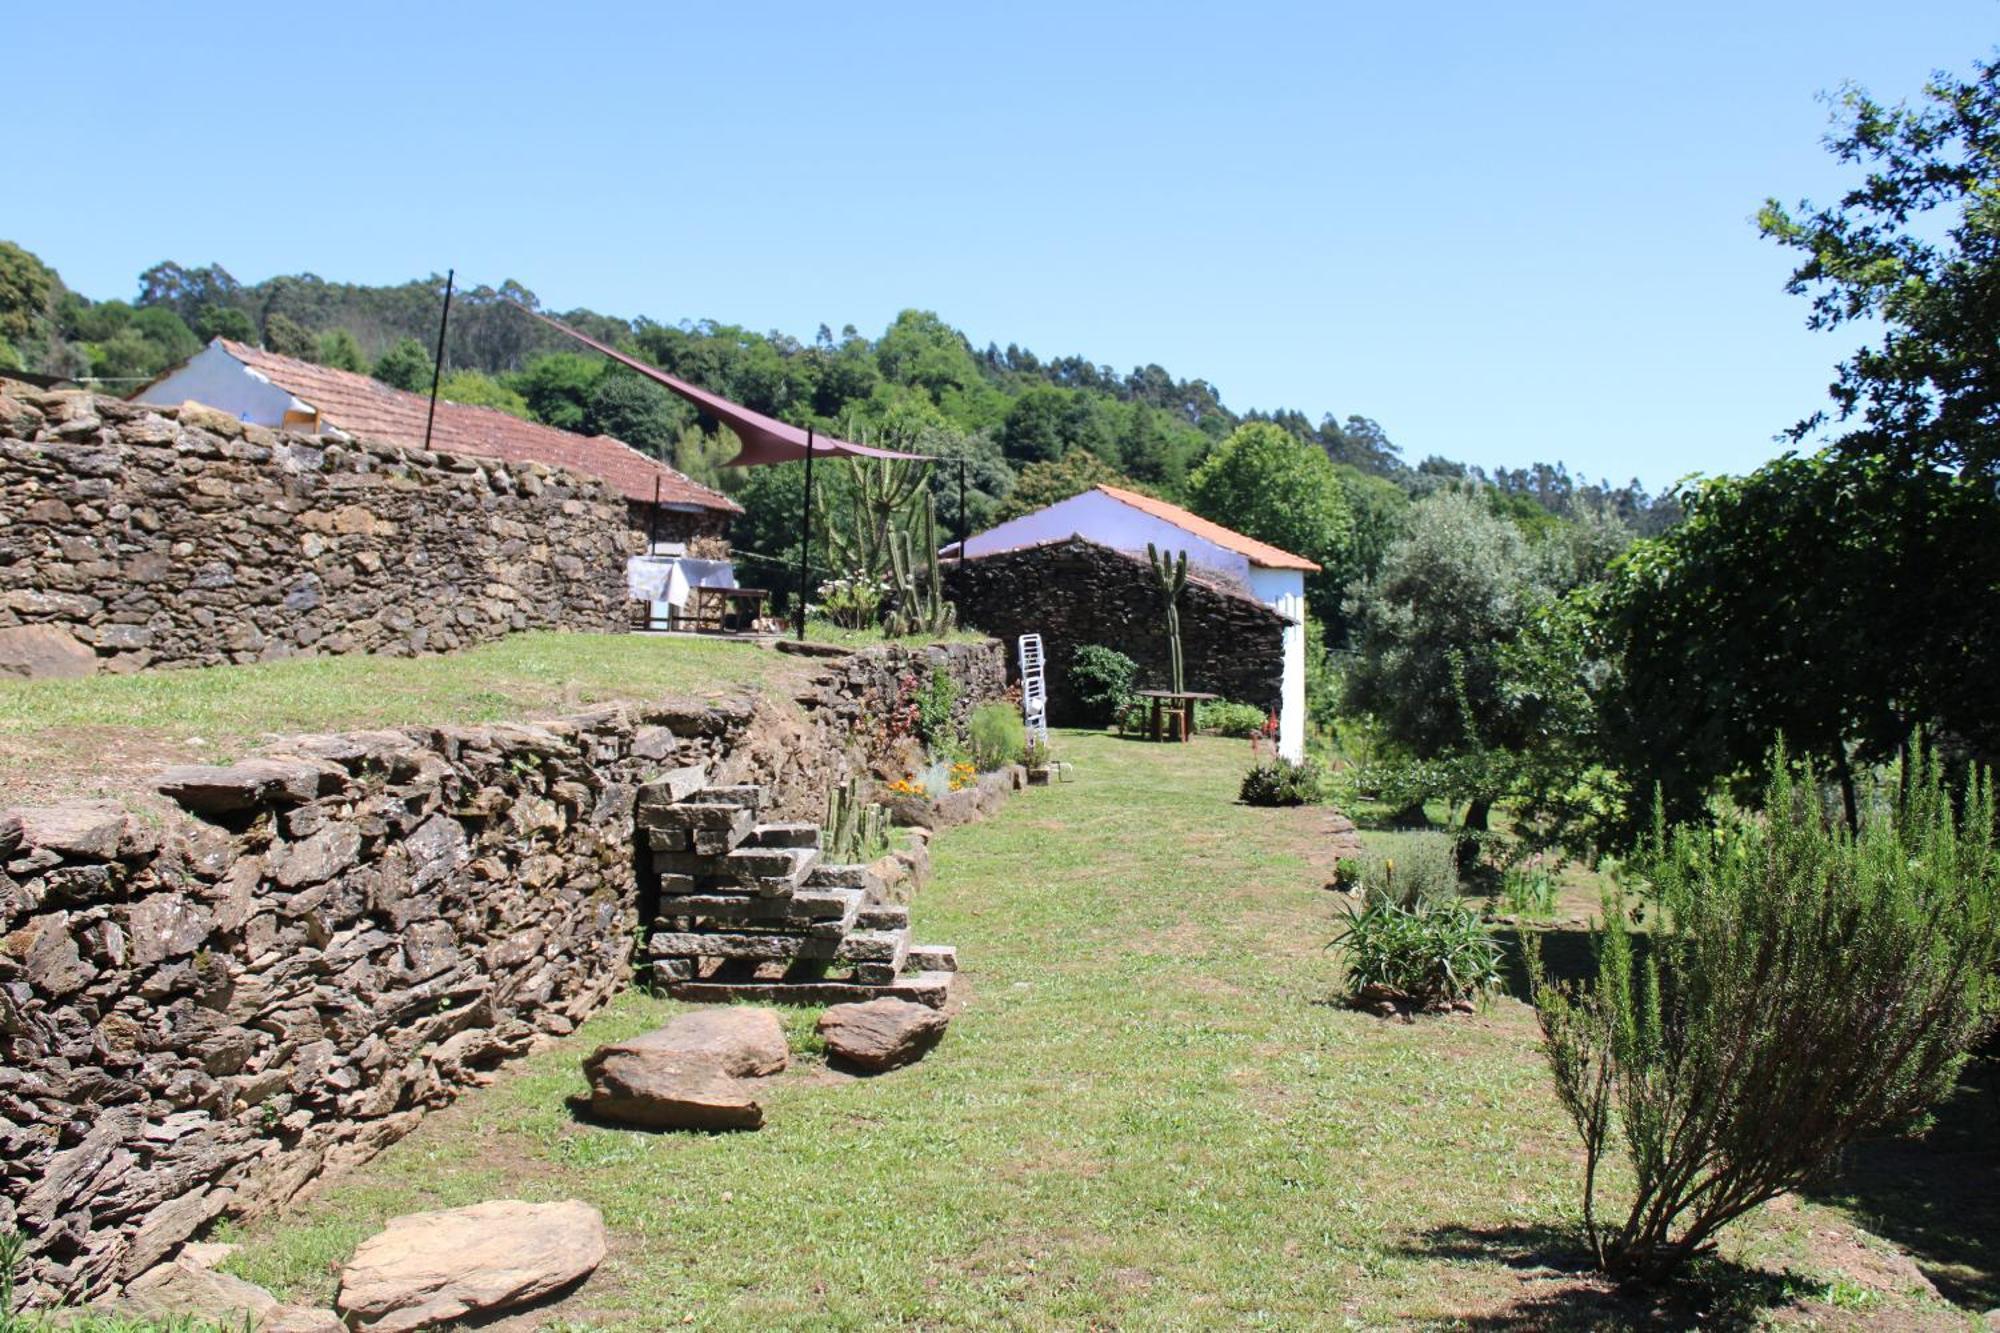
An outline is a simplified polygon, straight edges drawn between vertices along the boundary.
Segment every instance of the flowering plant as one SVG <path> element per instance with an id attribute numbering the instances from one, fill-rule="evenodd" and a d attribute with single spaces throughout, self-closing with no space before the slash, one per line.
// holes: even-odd
<path id="1" fill-rule="evenodd" d="M 887 580 L 862 576 L 834 578 L 821 583 L 817 590 L 820 600 L 816 609 L 837 626 L 852 629 L 868 628 L 877 622 L 883 601 L 890 587 Z"/>

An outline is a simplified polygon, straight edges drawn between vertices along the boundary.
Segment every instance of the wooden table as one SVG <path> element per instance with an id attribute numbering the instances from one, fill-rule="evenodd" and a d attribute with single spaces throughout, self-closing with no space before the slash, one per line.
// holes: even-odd
<path id="1" fill-rule="evenodd" d="M 1171 718 L 1174 730 L 1180 733 L 1173 739 L 1189 741 L 1196 732 L 1196 703 L 1217 700 L 1220 696 L 1213 693 L 1195 691 L 1141 690 L 1135 695 L 1150 702 L 1148 729 L 1149 740 L 1160 741 L 1166 739 L 1167 723 Z"/>
<path id="2" fill-rule="evenodd" d="M 770 594 L 767 589 L 698 587 L 690 590 L 686 609 L 674 617 L 673 627 L 701 632 L 748 632 L 753 629 Z"/>

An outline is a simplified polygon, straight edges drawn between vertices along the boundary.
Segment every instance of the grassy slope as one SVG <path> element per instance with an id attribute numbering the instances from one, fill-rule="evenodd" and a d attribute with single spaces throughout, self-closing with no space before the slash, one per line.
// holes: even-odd
<path id="1" fill-rule="evenodd" d="M 601 701 L 739 693 L 754 686 L 804 679 L 817 669 L 808 659 L 790 657 L 740 641 L 657 636 L 542 633 L 521 634 L 454 655 L 407 658 L 363 656 L 300 658 L 264 664 L 103 676 L 76 681 L 0 682 L 0 803 L 94 789 L 115 793 L 145 764 L 227 761 L 254 750 L 274 735 L 333 729 L 488 721 L 548 716 Z"/>
<path id="2" fill-rule="evenodd" d="M 1416 1321 L 1504 1328 L 1552 1318 L 1591 1327 L 1646 1317 L 1563 1267 L 1576 1202 L 1576 1154 L 1538 1066 L 1531 1015 L 1512 999 L 1475 1018 L 1400 1026 L 1327 1004 L 1337 979 L 1318 810 L 1257 811 L 1232 804 L 1241 747 L 1217 740 L 1164 748 L 1095 736 L 1062 738 L 1077 782 L 1019 796 L 993 821 L 939 839 L 936 879 L 914 907 L 921 939 L 959 945 L 971 996 L 942 1047 L 918 1067 L 873 1080 L 837 1079 L 811 1054 L 811 1012 L 790 1019 L 800 1060 L 768 1090 L 768 1128 L 752 1136 L 651 1135 L 577 1124 L 563 1108 L 593 1043 L 648 1028 L 678 1006 L 628 993 L 573 1039 L 511 1068 L 295 1214 L 251 1226 L 235 1268 L 303 1298 L 330 1298 L 338 1263 L 388 1215 L 497 1197 L 583 1197 L 603 1208 L 614 1235 L 612 1259 L 548 1317 L 597 1325 L 860 1328 L 884 1325 L 1069 1327 L 1376 1326 Z M 1758 1224 L 1736 1247 L 1748 1263 L 1797 1269 L 1814 1317 L 1837 1324 L 1895 1315 L 1904 1326 L 1963 1326 L 1939 1305 L 1894 1292 L 1898 1278 L 1859 1286 L 1822 1261 L 1813 1237 L 1838 1230 L 1865 1256 L 1882 1250 L 1834 1211 L 1802 1204 Z M 1735 1284 L 1794 1318 L 1780 1282 L 1748 1276 Z"/>

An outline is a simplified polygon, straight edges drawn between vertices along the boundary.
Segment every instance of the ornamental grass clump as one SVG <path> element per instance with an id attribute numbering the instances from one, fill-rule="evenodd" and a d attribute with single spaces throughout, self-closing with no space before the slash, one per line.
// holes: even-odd
<path id="1" fill-rule="evenodd" d="M 1379 897 L 1350 913 L 1346 926 L 1330 944 L 1345 952 L 1349 986 L 1357 1000 L 1399 1011 L 1469 1008 L 1497 989 L 1501 981 L 1501 950 L 1477 912 L 1460 901 L 1415 899 L 1407 905 L 1390 897 Z"/>
<path id="2" fill-rule="evenodd" d="M 1912 1128 L 1953 1089 L 1968 1051 L 1991 1027 L 2000 998 L 2000 871 L 1991 776 L 1975 772 L 1957 804 L 1934 762 L 1917 751 L 1897 790 L 1875 799 L 1856 835 L 1826 809 L 1812 775 L 1792 772 L 1781 749 L 1773 754 L 1762 814 L 1711 827 L 1656 828 L 1638 867 L 1647 878 L 1651 936 L 1637 939 L 1627 924 L 1629 902 L 1608 897 L 1595 980 L 1572 988 L 1550 983 L 1531 954 L 1535 999 L 1556 1091 L 1584 1141 L 1584 1225 L 1601 1268 L 1625 1282 L 1658 1283 L 1713 1246 L 1720 1229 L 1762 1203 L 1815 1177 L 1861 1134 Z M 1600 1165 L 1618 1148 L 1630 1161 L 1633 1194 L 1621 1225 L 1599 1219 Z"/>
<path id="3" fill-rule="evenodd" d="M 1319 765 L 1310 759 L 1298 763 L 1279 757 L 1255 764 L 1245 775 L 1239 789 L 1239 799 L 1246 804 L 1256 806 L 1293 806 L 1317 803 L 1324 798 L 1325 776 Z"/>

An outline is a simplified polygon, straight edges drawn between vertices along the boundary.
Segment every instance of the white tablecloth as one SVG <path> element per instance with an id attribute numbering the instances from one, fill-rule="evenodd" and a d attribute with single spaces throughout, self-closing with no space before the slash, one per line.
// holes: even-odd
<path id="1" fill-rule="evenodd" d="M 685 605 L 692 589 L 699 587 L 718 588 L 734 588 L 738 586 L 732 561 L 677 557 L 635 556 L 628 559 L 627 577 L 629 596 L 652 603 L 656 614 L 665 614 L 664 608 L 670 607 L 677 610 Z"/>

